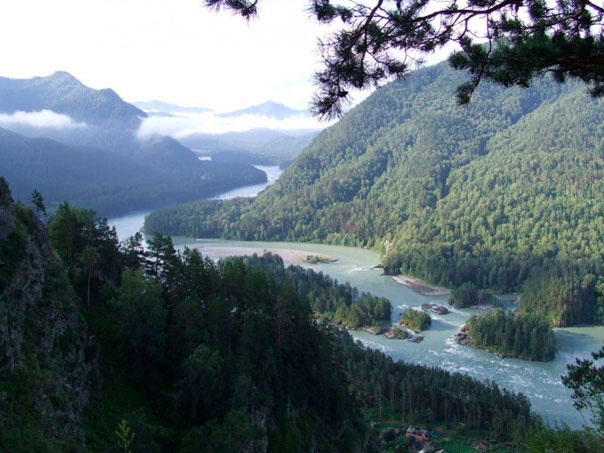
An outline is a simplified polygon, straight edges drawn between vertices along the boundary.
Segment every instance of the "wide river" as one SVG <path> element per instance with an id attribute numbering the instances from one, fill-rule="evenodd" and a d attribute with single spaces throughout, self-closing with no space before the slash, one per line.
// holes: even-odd
<path id="1" fill-rule="evenodd" d="M 604 327 L 580 327 L 555 330 L 558 351 L 554 360 L 546 363 L 509 359 L 501 359 L 487 352 L 455 344 L 451 338 L 472 314 L 480 311 L 475 309 L 458 310 L 450 307 L 451 313 L 443 316 L 431 314 L 433 321 L 431 328 L 423 333 L 424 341 L 419 344 L 404 340 L 389 340 L 382 336 L 376 336 L 363 332 L 350 332 L 359 340 L 369 347 L 378 349 L 398 360 L 440 367 L 449 370 L 468 374 L 483 381 L 491 380 L 512 391 L 524 393 L 531 401 L 533 410 L 551 424 L 563 422 L 574 428 L 579 428 L 588 422 L 587 414 L 581 414 L 572 407 L 569 391 L 562 385 L 560 377 L 565 373 L 567 364 L 573 363 L 576 357 L 584 358 L 590 356 L 590 352 L 600 348 L 604 339 Z M 426 302 L 447 304 L 447 296 L 433 297 L 424 296 L 397 282 L 392 277 L 382 275 L 382 271 L 373 267 L 379 263 L 379 255 L 372 251 L 358 248 L 300 243 L 250 242 L 200 239 L 175 237 L 174 242 L 179 248 L 194 247 L 214 258 L 228 254 L 238 254 L 277 250 L 295 250 L 316 254 L 324 254 L 336 257 L 338 261 L 329 264 L 303 265 L 328 274 L 341 282 L 347 282 L 363 291 L 389 298 L 393 307 L 393 323 L 397 321 L 402 310 L 408 307 L 417 307 Z M 109 220 L 111 224 L 115 225 L 121 240 L 140 230 L 143 224 L 145 212 Z M 234 190 L 219 197 L 224 199 L 236 196 L 253 196 L 276 179 L 280 173 L 272 166 L 268 184 Z"/>

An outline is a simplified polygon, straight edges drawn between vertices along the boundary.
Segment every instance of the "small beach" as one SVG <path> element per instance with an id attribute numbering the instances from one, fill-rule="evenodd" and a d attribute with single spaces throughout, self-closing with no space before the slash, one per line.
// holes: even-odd
<path id="1" fill-rule="evenodd" d="M 310 264 L 305 260 L 309 256 L 314 256 L 307 251 L 291 249 L 274 248 L 242 247 L 200 246 L 196 248 L 202 255 L 207 256 L 212 259 L 219 259 L 234 256 L 250 256 L 254 254 L 261 256 L 265 253 L 269 252 L 280 256 L 286 264 Z M 321 259 L 332 261 L 337 261 L 337 258 L 331 255 L 321 254 Z"/>
<path id="2" fill-rule="evenodd" d="M 406 276 L 393 276 L 392 278 L 398 283 L 408 287 L 419 294 L 428 297 L 436 297 L 445 296 L 450 294 L 450 290 L 443 288 L 429 285 L 422 281 L 421 280 Z"/>

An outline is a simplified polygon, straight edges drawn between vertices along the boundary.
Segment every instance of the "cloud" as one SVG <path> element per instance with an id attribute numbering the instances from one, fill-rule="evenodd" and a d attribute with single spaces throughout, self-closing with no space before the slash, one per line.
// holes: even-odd
<path id="1" fill-rule="evenodd" d="M 8 128 L 18 126 L 27 126 L 35 128 L 66 129 L 83 128 L 88 126 L 84 123 L 80 123 L 75 121 L 67 115 L 54 112 L 50 110 L 40 110 L 42 111 L 30 112 L 17 111 L 11 114 L 0 114 L 0 127 L 4 127 Z"/>
<path id="2" fill-rule="evenodd" d="M 198 114 L 187 114 L 186 116 L 170 117 L 151 116 L 143 120 L 137 134 L 138 138 L 146 138 L 156 135 L 169 135 L 177 139 L 200 133 L 207 134 L 220 134 L 228 132 L 241 132 L 261 128 L 281 130 L 317 130 L 327 127 L 329 123 L 321 122 L 309 115 L 300 115 L 281 120 L 257 115 L 244 115 L 236 117 L 221 117 L 213 112 Z"/>

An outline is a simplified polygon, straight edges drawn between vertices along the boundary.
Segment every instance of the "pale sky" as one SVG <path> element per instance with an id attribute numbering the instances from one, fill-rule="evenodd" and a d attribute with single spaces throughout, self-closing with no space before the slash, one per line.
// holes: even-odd
<path id="1" fill-rule="evenodd" d="M 87 85 L 97 89 L 111 87 L 127 101 L 158 99 L 166 102 L 228 110 L 272 100 L 297 108 L 307 108 L 314 90 L 310 77 L 320 66 L 316 45 L 317 38 L 328 31 L 326 27 L 317 23 L 304 10 L 307 0 L 263 0 L 260 16 L 249 23 L 227 12 L 215 13 L 204 8 L 201 0 L 2 0 L 0 8 L 0 75 L 21 78 L 50 74 L 57 70 L 68 71 Z"/>

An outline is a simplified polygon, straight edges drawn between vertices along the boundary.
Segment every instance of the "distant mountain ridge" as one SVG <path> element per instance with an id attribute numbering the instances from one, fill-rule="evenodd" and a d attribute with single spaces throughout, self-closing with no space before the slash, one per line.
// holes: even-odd
<path id="1" fill-rule="evenodd" d="M 203 107 L 191 106 L 183 106 L 175 104 L 167 103 L 162 101 L 156 100 L 149 101 L 141 101 L 133 102 L 133 104 L 146 112 L 160 112 L 177 114 L 180 113 L 200 113 L 211 112 L 212 109 Z"/>
<path id="2" fill-rule="evenodd" d="M 225 160 L 230 153 L 235 161 L 241 161 L 242 153 L 247 154 L 247 162 L 263 164 L 270 163 L 278 165 L 293 160 L 321 131 L 302 129 L 298 130 L 252 129 L 244 132 L 228 132 L 221 134 L 205 134 L 197 133 L 181 138 L 181 142 L 192 149 L 202 151 L 209 154 L 220 153 Z"/>
<path id="3" fill-rule="evenodd" d="M 116 92 L 109 88 L 98 90 L 87 87 L 72 75 L 66 72 L 59 71 L 49 76 L 26 79 L 15 79 L 0 77 L 0 112 L 10 114 L 20 111 L 31 112 L 47 110 L 66 115 L 77 121 L 93 125 L 121 124 L 122 127 L 136 128 L 140 123 L 141 119 L 147 117 L 146 113 L 138 108 L 122 100 Z"/>
<path id="4" fill-rule="evenodd" d="M 79 206 L 94 209 L 102 215 L 117 215 L 136 210 L 141 210 L 196 199 L 200 196 L 209 197 L 237 187 L 266 182 L 265 173 L 249 165 L 243 164 L 200 161 L 194 153 L 171 138 L 166 137 L 146 142 L 137 150 L 127 156 L 93 148 L 72 147 L 46 138 L 29 138 L 0 128 L 0 175 L 10 182 L 15 198 L 28 203 L 34 188 L 42 193 L 51 212 L 64 200 Z"/>
<path id="5" fill-rule="evenodd" d="M 283 104 L 272 101 L 267 101 L 263 103 L 238 110 L 219 114 L 220 117 L 236 117 L 246 115 L 252 115 L 263 116 L 274 119 L 281 120 L 303 115 L 308 115 L 308 111 L 304 110 L 297 110 L 289 107 Z"/>

